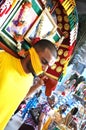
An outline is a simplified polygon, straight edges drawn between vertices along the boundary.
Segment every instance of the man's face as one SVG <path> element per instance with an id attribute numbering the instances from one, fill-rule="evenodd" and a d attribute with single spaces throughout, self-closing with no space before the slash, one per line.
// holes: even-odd
<path id="1" fill-rule="evenodd" d="M 56 59 L 52 54 L 49 49 L 46 48 L 43 52 L 38 52 L 38 54 L 40 58 L 42 64 L 43 70 L 43 71 L 47 71 L 48 67 L 53 65 L 55 63 Z"/>

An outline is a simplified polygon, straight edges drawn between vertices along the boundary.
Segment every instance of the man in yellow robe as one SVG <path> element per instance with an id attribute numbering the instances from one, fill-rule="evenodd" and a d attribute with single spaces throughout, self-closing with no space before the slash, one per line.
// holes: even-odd
<path id="1" fill-rule="evenodd" d="M 32 87 L 33 85 L 34 76 L 43 73 L 43 71 L 46 71 L 48 67 L 55 63 L 57 56 L 57 50 L 54 45 L 50 41 L 43 39 L 39 41 L 38 41 L 34 46 L 29 49 L 28 53 L 25 58 L 21 58 L 21 59 L 16 58 L 8 53 L 4 51 L 0 52 L 0 130 L 4 130 L 4 129 L 6 126 L 11 117 L 17 108 L 18 106 L 24 98 L 29 91 L 30 90 L 31 92 L 36 91 L 34 90 L 38 88 L 37 87 L 35 88 Z"/>

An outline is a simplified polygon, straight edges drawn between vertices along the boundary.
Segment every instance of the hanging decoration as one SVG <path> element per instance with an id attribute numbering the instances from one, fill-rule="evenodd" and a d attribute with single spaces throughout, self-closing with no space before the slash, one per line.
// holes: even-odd
<path id="1" fill-rule="evenodd" d="M 59 0 L 58 2 L 55 0 L 53 0 L 53 2 L 54 6 L 52 10 L 56 12 L 57 20 L 57 26 L 58 26 L 57 30 L 60 29 L 60 30 L 63 34 L 64 37 L 65 35 L 65 37 L 62 42 L 60 46 L 58 45 L 58 41 L 56 44 L 57 45 L 59 46 L 58 50 L 58 57 L 56 62 L 52 67 L 47 70 L 47 74 L 48 72 L 51 76 L 52 77 L 57 78 L 57 80 L 61 77 L 62 80 L 62 77 L 66 72 L 67 67 L 71 57 L 73 53 L 74 48 L 76 44 L 77 35 L 78 31 L 78 16 L 75 0 Z"/>
<path id="2" fill-rule="evenodd" d="M 33 40 L 36 44 L 36 40 L 39 39 L 45 38 L 51 40 L 55 45 L 58 49 L 58 57 L 56 63 L 51 67 L 47 70 L 47 73 L 53 78 L 58 81 L 60 77 L 61 75 L 61 77 L 66 73 L 66 69 L 67 67 L 73 52 L 76 42 L 78 30 L 78 15 L 75 0 L 52 0 L 52 7 L 48 8 L 47 9 L 46 3 L 47 5 L 47 1 L 43 1 L 39 0 L 40 1 L 32 0 L 33 1 L 25 0 L 18 1 L 14 0 L 10 1 L 11 0 L 2 0 L 2 2 L 0 2 L 1 7 L 0 7 L 1 11 L 1 15 L 4 15 L 7 10 L 8 10 L 9 13 L 10 6 L 11 6 L 13 10 L 13 6 L 15 6 L 14 10 L 12 12 L 12 14 L 10 14 L 7 20 L 3 25 L 1 29 L 0 36 L 6 43 L 7 45 L 13 48 L 12 46 L 16 47 L 17 53 L 22 56 L 24 53 L 23 49 L 25 46 L 25 50 L 33 44 L 30 43 L 34 43 Z M 8 6 L 4 9 L 5 8 L 2 6 L 6 5 L 7 1 L 9 4 L 9 8 Z M 6 10 L 3 14 L 2 12 L 5 10 Z M 3 7 L 3 11 L 1 9 Z M 46 22 L 46 18 L 48 22 Z M 15 3 L 19 2 L 18 3 L 18 4 Z M 41 6 L 42 4 L 43 6 L 43 7 Z M 55 17 L 55 22 L 54 20 Z M 47 24 L 47 23 L 48 23 L 48 27 Z M 54 16 L 53 14 L 54 12 Z"/>
<path id="3" fill-rule="evenodd" d="M 24 38 L 25 33 L 30 29 L 33 25 L 35 21 L 41 13 L 42 12 L 42 8 L 39 3 L 39 2 L 35 0 L 31 1 L 27 0 L 13 0 L 11 11 L 10 10 L 8 16 L 7 20 L 5 16 L 5 23 L 2 18 L 1 16 L 0 20 L 0 24 L 1 24 L 1 20 L 3 25 L 1 26 L 0 37 L 2 39 L 3 39 L 4 44 L 13 50 L 17 53 L 19 53 L 20 50 L 24 48 L 26 50 L 31 47 L 30 46 L 29 43 L 26 42 Z"/>

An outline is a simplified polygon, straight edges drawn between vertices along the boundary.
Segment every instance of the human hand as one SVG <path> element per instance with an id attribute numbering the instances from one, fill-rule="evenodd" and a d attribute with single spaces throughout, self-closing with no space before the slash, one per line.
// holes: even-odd
<path id="1" fill-rule="evenodd" d="M 38 84 L 42 86 L 43 85 L 45 85 L 46 80 L 47 82 L 48 76 L 44 75 L 40 75 L 37 80 L 38 80 L 37 83 Z"/>

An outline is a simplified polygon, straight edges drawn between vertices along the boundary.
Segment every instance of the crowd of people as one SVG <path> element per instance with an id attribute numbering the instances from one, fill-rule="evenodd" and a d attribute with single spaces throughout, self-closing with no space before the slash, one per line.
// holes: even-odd
<path id="1" fill-rule="evenodd" d="M 16 112 L 19 112 L 20 111 L 23 122 L 19 128 L 17 129 L 20 130 L 29 130 L 27 129 L 32 130 L 54 130 L 56 128 L 62 129 L 64 128 L 66 130 L 66 129 L 71 130 L 71 128 L 74 128 L 74 130 L 77 130 L 77 126 L 78 120 L 77 116 L 75 116 L 78 111 L 78 107 L 73 107 L 64 118 L 63 116 L 64 112 L 70 107 L 69 104 L 63 104 L 59 106 L 59 109 L 56 109 L 55 106 L 58 102 L 57 96 L 56 95 L 52 95 L 45 100 L 40 103 L 39 99 L 41 96 L 42 95 L 36 96 L 38 95 L 38 91 L 30 100 L 29 99 L 27 103 L 24 104 L 26 105 L 23 109 L 19 107 L 18 111 Z M 31 110 L 34 110 L 34 116 L 32 115 Z M 21 105 L 23 102 L 19 105 L 21 106 Z M 38 109 L 41 108 L 40 110 Z"/>
<path id="2" fill-rule="evenodd" d="M 56 101 L 55 96 L 52 95 L 51 97 L 47 97 L 47 101 L 41 104 L 42 103 L 38 103 L 36 107 L 34 108 L 29 109 L 29 112 L 26 119 L 22 125 L 20 126 L 19 130 L 29 130 L 27 129 L 32 130 L 34 130 L 39 129 L 37 130 L 42 130 L 47 118 L 48 114 L 48 112 L 52 110 Z M 33 116 L 30 111 L 31 110 L 34 109 L 35 111 L 34 110 L 35 114 L 34 112 L 35 116 L 34 118 Z M 39 114 L 38 112 L 39 109 L 37 108 L 41 108 L 40 111 L 40 112 Z M 39 115 L 40 116 L 36 117 L 37 116 L 36 113 L 37 111 L 37 115 L 38 113 Z M 37 122 L 35 118 L 39 118 L 38 119 Z"/>

